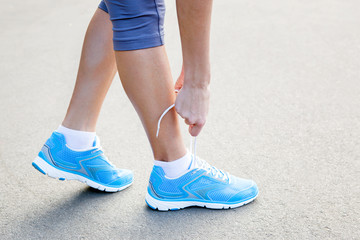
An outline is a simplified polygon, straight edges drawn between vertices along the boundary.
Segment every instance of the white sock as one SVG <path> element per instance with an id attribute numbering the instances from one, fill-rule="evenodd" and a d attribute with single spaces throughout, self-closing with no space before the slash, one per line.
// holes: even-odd
<path id="1" fill-rule="evenodd" d="M 61 125 L 60 125 L 58 129 L 56 131 L 64 135 L 66 143 L 68 147 L 74 150 L 86 150 L 92 147 L 95 139 L 96 134 L 97 133 L 93 132 L 80 131 L 67 128 Z"/>
<path id="2" fill-rule="evenodd" d="M 162 161 L 154 160 L 154 165 L 157 166 L 161 166 L 164 171 L 166 176 L 170 178 L 177 178 L 181 176 L 189 170 L 189 168 L 191 161 L 191 155 L 188 151 L 186 154 L 186 155 L 181 158 L 178 159 L 170 162 L 166 162 Z"/>

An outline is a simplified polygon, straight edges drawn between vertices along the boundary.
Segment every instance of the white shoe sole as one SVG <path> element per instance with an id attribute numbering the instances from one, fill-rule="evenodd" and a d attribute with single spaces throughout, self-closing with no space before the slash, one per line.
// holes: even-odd
<path id="1" fill-rule="evenodd" d="M 230 204 L 210 203 L 206 202 L 190 201 L 173 201 L 175 202 L 168 201 L 164 201 L 158 200 L 154 198 L 148 193 L 147 192 L 145 199 L 148 205 L 153 209 L 161 211 L 175 210 L 179 210 L 184 208 L 193 206 L 209 208 L 210 209 L 225 209 L 236 208 L 242 206 L 251 202 L 258 196 L 258 194 L 254 197 L 243 202 L 238 203 L 234 204 Z"/>
<path id="2" fill-rule="evenodd" d="M 93 188 L 97 189 L 101 191 L 110 192 L 117 192 L 122 190 L 130 186 L 133 182 L 119 188 L 115 188 L 100 184 L 82 176 L 68 172 L 60 170 L 54 167 L 49 164 L 44 160 L 38 156 L 37 156 L 33 162 L 33 167 L 42 173 L 49 176 L 50 177 L 61 180 L 77 180 L 84 183 Z"/>

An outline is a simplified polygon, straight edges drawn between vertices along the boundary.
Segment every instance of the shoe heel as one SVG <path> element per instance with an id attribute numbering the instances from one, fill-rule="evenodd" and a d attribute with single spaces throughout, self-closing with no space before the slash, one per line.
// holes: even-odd
<path id="1" fill-rule="evenodd" d="M 32 166 L 37 170 L 43 174 L 56 179 L 63 180 L 67 179 L 67 176 L 62 172 L 58 170 L 52 166 L 43 159 L 41 157 L 37 156 L 32 163 Z"/>
<path id="2" fill-rule="evenodd" d="M 168 207 L 162 206 L 161 202 L 159 205 L 159 202 L 155 199 L 148 193 L 147 192 L 145 199 L 145 201 L 150 208 L 154 210 L 164 211 L 168 211 L 169 209 Z"/>
<path id="3" fill-rule="evenodd" d="M 41 169 L 35 162 L 36 161 L 32 162 L 32 166 L 41 173 L 45 175 L 46 175 L 46 172 Z"/>
<path id="4" fill-rule="evenodd" d="M 154 198 L 148 193 L 147 192 L 145 199 L 146 202 L 148 206 L 154 210 L 163 211 L 174 211 L 182 209 L 185 207 L 187 207 L 186 203 L 184 204 L 173 202 L 161 201 Z"/>

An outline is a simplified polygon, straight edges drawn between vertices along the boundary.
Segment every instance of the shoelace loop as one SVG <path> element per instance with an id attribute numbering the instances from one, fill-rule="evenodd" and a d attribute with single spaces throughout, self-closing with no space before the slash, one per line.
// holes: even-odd
<path id="1" fill-rule="evenodd" d="M 196 163 L 200 163 L 200 165 L 198 167 L 203 169 L 206 170 L 207 174 L 210 174 L 215 177 L 220 179 L 225 180 L 229 179 L 229 177 L 228 173 L 215 167 L 210 165 L 209 163 L 204 160 L 200 158 L 197 158 L 196 161 Z"/>

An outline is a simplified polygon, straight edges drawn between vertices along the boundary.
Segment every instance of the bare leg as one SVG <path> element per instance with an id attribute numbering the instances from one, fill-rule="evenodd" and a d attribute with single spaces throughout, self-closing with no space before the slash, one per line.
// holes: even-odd
<path id="1" fill-rule="evenodd" d="M 156 136 L 157 121 L 163 111 L 175 101 L 175 96 L 173 92 L 173 83 L 166 53 L 164 47 L 158 47 L 143 50 L 116 52 L 119 73 L 125 90 L 138 113 L 143 124 L 153 150 L 154 158 L 158 160 L 171 161 L 179 158 L 185 155 L 186 150 L 183 144 L 175 111 L 171 110 L 164 118 L 161 124 L 161 130 L 158 139 Z M 116 67 L 112 41 L 112 25 L 108 14 L 101 10 L 97 9 L 90 23 L 85 37 L 76 84 L 73 94 L 63 125 L 68 128 L 85 131 L 95 131 L 97 119 L 101 109 L 102 104 L 116 72 Z"/>
<path id="2" fill-rule="evenodd" d="M 173 82 L 166 52 L 164 46 L 132 51 L 116 51 L 116 60 L 119 73 L 123 86 L 128 96 L 135 108 L 143 124 L 152 148 L 155 160 L 171 161 L 177 159 L 186 155 L 186 150 L 182 140 L 178 122 L 177 115 L 174 109 L 168 112 L 161 122 L 161 130 L 158 138 L 156 138 L 157 122 L 163 111 L 175 102 L 175 96 Z"/>
<path id="3" fill-rule="evenodd" d="M 98 8 L 89 24 L 85 37 L 78 72 L 75 88 L 72 97 L 66 116 L 62 124 L 66 127 L 77 130 L 93 132 L 95 131 L 97 120 L 105 97 L 116 73 L 116 66 L 112 40 L 112 24 L 107 13 Z"/>

